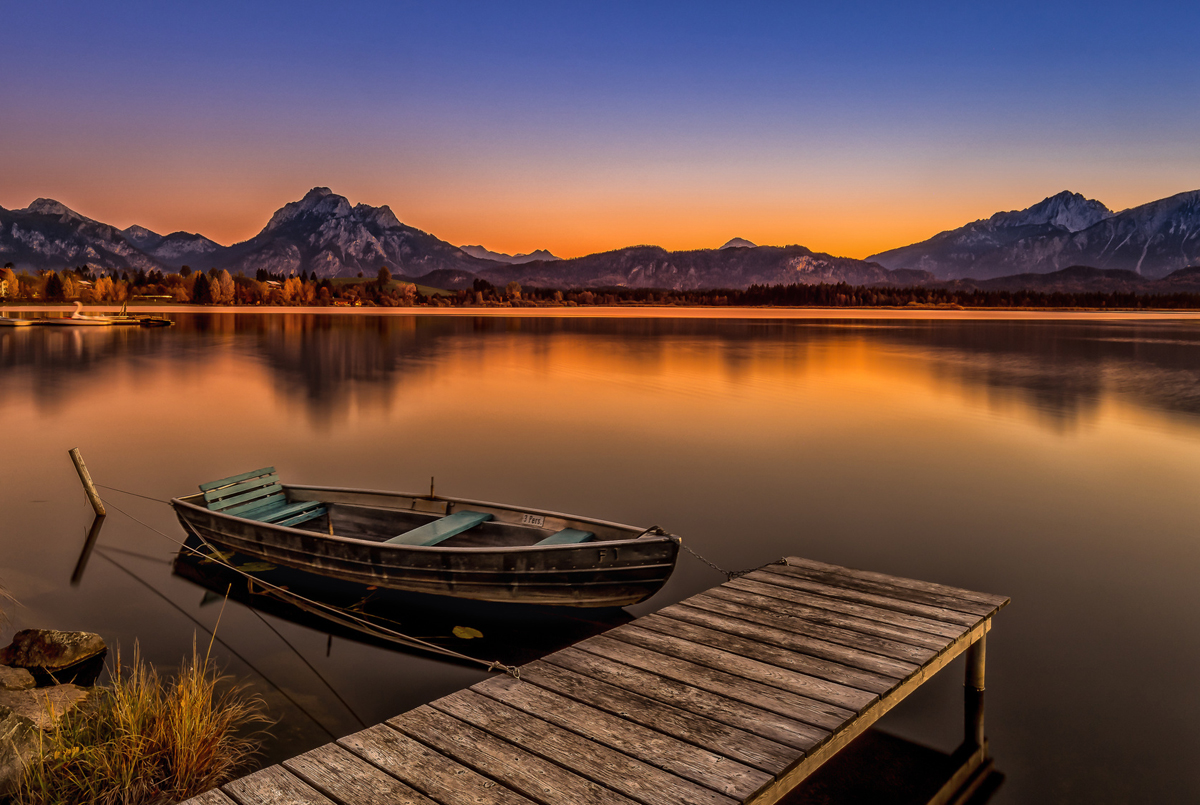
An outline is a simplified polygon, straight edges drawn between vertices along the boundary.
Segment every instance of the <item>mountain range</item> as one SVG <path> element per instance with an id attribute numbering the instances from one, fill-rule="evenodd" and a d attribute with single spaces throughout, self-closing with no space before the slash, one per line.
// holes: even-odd
<path id="1" fill-rule="evenodd" d="M 1191 191 L 1115 213 L 1100 202 L 1066 190 L 1024 210 L 1000 213 L 911 245 L 876 254 L 867 258 L 891 269 L 916 269 L 928 271 L 940 279 L 971 278 L 981 280 L 1019 274 L 1043 274 L 1074 266 L 1130 271 L 1153 280 L 1200 263 L 1200 191 Z"/>
<path id="2" fill-rule="evenodd" d="M 136 225 L 122 230 L 86 217 L 51 199 L 39 199 L 20 211 L 0 208 L 0 262 L 13 262 L 19 270 L 58 269 L 85 264 L 101 270 L 137 271 L 222 268 L 251 275 L 260 268 L 275 274 L 306 273 L 319 277 L 373 276 L 384 264 L 395 274 L 437 287 L 458 289 L 482 279 L 500 286 L 512 281 L 541 287 L 744 288 L 750 285 L 845 282 L 857 285 L 954 285 L 959 287 L 1048 288 L 1062 290 L 1189 288 L 1200 282 L 1200 272 L 1179 272 L 1200 263 L 1200 191 L 1184 193 L 1117 213 L 1099 202 L 1065 190 L 1023 210 L 1000 213 L 916 243 L 859 260 L 815 252 L 801 245 L 759 246 L 737 237 L 718 248 L 671 252 L 656 246 L 635 246 L 563 260 L 545 250 L 511 256 L 478 246 L 458 247 L 399 221 L 389 207 L 356 204 L 320 186 L 279 209 L 256 236 L 228 247 L 198 234 L 179 232 L 162 235 Z"/>

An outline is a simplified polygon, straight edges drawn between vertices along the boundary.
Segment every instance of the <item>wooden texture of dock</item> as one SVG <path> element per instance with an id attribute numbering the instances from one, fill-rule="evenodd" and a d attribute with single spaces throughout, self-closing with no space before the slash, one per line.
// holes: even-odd
<path id="1" fill-rule="evenodd" d="M 521 667 L 519 679 L 500 675 L 190 800 L 190 805 L 374 805 L 382 802 L 410 805 L 718 805 L 774 803 L 950 661 L 968 649 L 968 701 L 978 705 L 967 717 L 967 737 L 985 757 L 982 721 L 984 638 L 997 611 L 1009 602 L 1004 597 L 788 557 L 787 564 L 771 565 Z"/>

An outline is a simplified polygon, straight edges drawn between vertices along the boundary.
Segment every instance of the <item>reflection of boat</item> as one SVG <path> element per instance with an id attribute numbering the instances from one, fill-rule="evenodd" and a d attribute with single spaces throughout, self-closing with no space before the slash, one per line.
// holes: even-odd
<path id="1" fill-rule="evenodd" d="M 90 316 L 82 313 L 82 305 L 78 300 L 75 304 L 75 309 L 70 317 L 43 317 L 37 320 L 39 324 L 59 326 L 112 326 L 114 323 L 111 318 L 102 316 Z"/>
<path id="2" fill-rule="evenodd" d="M 522 608 L 519 612 L 468 601 L 456 601 L 378 589 L 266 564 L 228 550 L 216 552 L 191 535 L 172 563 L 172 573 L 204 588 L 210 603 L 226 596 L 258 611 L 342 639 L 393 650 L 423 654 L 445 649 L 487 661 L 521 664 L 632 620 L 624 610 L 606 610 L 586 613 L 558 608 Z M 397 632 L 420 638 L 423 645 L 395 636 Z"/>
<path id="3" fill-rule="evenodd" d="M 404 591 L 486 601 L 582 607 L 615 607 L 638 603 L 658 591 L 673 572 L 680 541 L 656 526 L 645 529 L 551 512 L 452 498 L 376 491 L 281 484 L 272 467 L 202 485 L 200 493 L 171 500 L 180 521 L 189 532 L 210 543 L 232 549 L 264 561 L 346 581 Z"/>
<path id="4" fill-rule="evenodd" d="M 25 319 L 11 318 L 1 315 L 6 311 L 0 311 L 0 326 L 8 326 L 19 327 L 30 326 L 34 324 L 34 320 L 30 319 Z"/>

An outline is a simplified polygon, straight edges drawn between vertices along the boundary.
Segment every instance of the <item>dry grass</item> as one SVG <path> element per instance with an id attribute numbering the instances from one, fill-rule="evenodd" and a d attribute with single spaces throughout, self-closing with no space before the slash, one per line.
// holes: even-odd
<path id="1" fill-rule="evenodd" d="M 91 705 L 64 718 L 57 728 L 43 735 L 41 755 L 26 769 L 12 800 L 20 805 L 154 805 L 183 801 L 228 780 L 258 750 L 257 731 L 266 723 L 261 701 L 225 684 L 227 680 L 214 673 L 194 651 L 174 678 L 165 680 L 135 652 L 133 666 L 123 669 L 117 657 L 109 688 L 99 689 Z"/>

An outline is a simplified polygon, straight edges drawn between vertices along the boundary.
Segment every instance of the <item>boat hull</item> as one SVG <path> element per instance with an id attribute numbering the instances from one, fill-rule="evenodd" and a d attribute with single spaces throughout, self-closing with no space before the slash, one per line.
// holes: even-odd
<path id="1" fill-rule="evenodd" d="M 313 531 L 272 525 L 216 512 L 177 498 L 171 502 L 183 527 L 205 542 L 268 562 L 331 578 L 383 588 L 480 601 L 576 607 L 621 607 L 641 602 L 662 588 L 673 570 L 680 546 L 677 538 L 665 535 L 552 546 L 446 548 L 398 545 L 352 538 L 330 536 Z"/>

